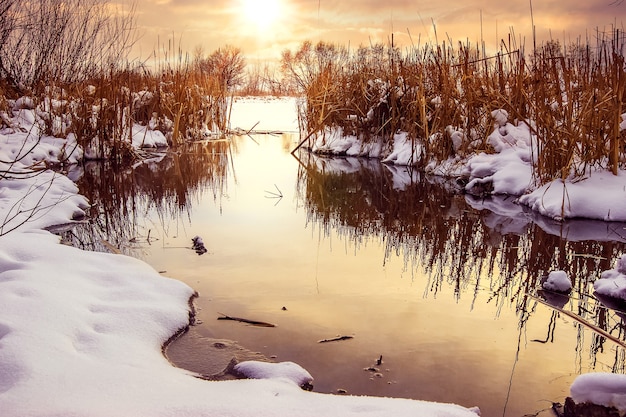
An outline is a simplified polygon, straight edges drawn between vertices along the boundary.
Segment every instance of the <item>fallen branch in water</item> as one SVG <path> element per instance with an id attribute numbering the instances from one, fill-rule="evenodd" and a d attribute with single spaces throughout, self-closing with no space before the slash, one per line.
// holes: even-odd
<path id="1" fill-rule="evenodd" d="M 283 195 L 281 191 L 277 186 L 275 183 L 274 185 L 277 191 L 277 193 L 271 191 L 265 190 L 266 196 L 264 197 L 269 198 L 275 198 L 282 199 L 283 197 Z"/>
<path id="2" fill-rule="evenodd" d="M 258 121 L 251 127 L 253 128 L 251 128 L 245 132 L 246 135 L 250 135 L 250 132 L 252 132 L 256 126 L 261 122 L 259 121 Z"/>
<path id="3" fill-rule="evenodd" d="M 229 316 L 222 313 L 218 313 L 222 315 L 222 317 L 218 317 L 218 320 L 231 320 L 262 327 L 276 327 L 275 325 L 270 323 L 242 318 Z"/>
<path id="4" fill-rule="evenodd" d="M 531 294 L 529 296 L 544 305 L 566 315 L 579 323 L 584 326 L 588 327 L 592 331 L 621 346 L 622 347 L 626 348 L 626 343 L 618 338 L 619 337 L 614 336 L 607 331 L 593 324 L 576 314 L 567 310 L 552 305 L 538 297 Z"/>
<path id="5" fill-rule="evenodd" d="M 329 342 L 346 340 L 353 339 L 353 336 L 343 335 L 345 336 L 338 336 L 334 338 L 324 339 L 317 342 L 319 343 L 325 343 Z"/>

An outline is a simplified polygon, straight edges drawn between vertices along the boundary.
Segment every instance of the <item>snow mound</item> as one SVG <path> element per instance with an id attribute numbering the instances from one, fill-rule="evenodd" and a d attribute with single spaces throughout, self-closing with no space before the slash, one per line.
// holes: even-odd
<path id="1" fill-rule="evenodd" d="M 528 125 L 523 123 L 516 126 L 506 122 L 502 127 L 497 125 L 487 140 L 496 152 L 491 154 L 481 153 L 470 157 L 468 161 L 469 181 L 465 188 L 468 193 L 480 194 L 484 191 L 495 194 L 522 195 L 532 188 L 533 182 L 532 174 L 531 135 Z M 494 114 L 494 118 L 500 122 L 504 122 L 504 109 Z"/>
<path id="2" fill-rule="evenodd" d="M 287 362 L 273 363 L 257 361 L 244 361 L 234 366 L 234 371 L 248 378 L 255 379 L 273 379 L 278 378 L 288 380 L 301 387 L 311 385 L 313 381 L 311 374 L 299 365 L 292 362 Z"/>
<path id="3" fill-rule="evenodd" d="M 393 138 L 393 148 L 390 154 L 381 161 L 384 163 L 392 163 L 396 165 L 414 165 L 421 160 L 421 145 L 419 144 L 412 145 L 411 140 L 405 132 L 395 134 Z"/>
<path id="4" fill-rule="evenodd" d="M 504 127 L 508 123 L 509 115 L 507 111 L 503 109 L 497 109 L 493 111 L 492 110 L 491 115 L 494 120 L 495 124 L 499 127 Z"/>
<path id="5" fill-rule="evenodd" d="M 622 255 L 617 261 L 614 269 L 608 270 L 601 273 L 601 278 L 594 282 L 594 288 L 597 293 L 612 298 L 626 300 L 626 255 Z"/>
<path id="6" fill-rule="evenodd" d="M 557 292 L 562 293 L 567 293 L 571 291 L 572 287 L 571 281 L 566 272 L 558 270 L 560 271 L 551 271 L 548 275 L 542 286 L 545 290 Z"/>
<path id="7" fill-rule="evenodd" d="M 626 221 L 626 173 L 620 170 L 616 176 L 607 171 L 597 171 L 587 178 L 580 181 L 568 180 L 556 180 L 540 187 L 531 193 L 520 197 L 519 202 L 544 215 L 559 220 L 573 218 L 582 218 L 597 219 L 607 221 Z"/>
<path id="8" fill-rule="evenodd" d="M 133 124 L 132 129 L 132 145 L 136 148 L 161 148 L 168 147 L 167 139 L 161 131 L 152 129 L 148 126 L 143 126 L 139 124 Z"/>
<path id="9" fill-rule="evenodd" d="M 575 379 L 570 388 L 570 394 L 575 403 L 590 403 L 608 407 L 614 407 L 623 415 L 626 411 L 626 375 L 605 373 L 587 373 L 579 376 Z"/>

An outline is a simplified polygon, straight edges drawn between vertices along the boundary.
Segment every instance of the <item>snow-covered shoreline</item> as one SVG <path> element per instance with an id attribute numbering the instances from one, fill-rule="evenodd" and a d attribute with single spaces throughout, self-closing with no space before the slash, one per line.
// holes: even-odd
<path id="1" fill-rule="evenodd" d="M 533 144 L 536 140 L 530 130 L 527 122 L 513 124 L 508 119 L 508 115 L 503 109 L 492 111 L 494 127 L 487 140 L 495 153 L 480 152 L 464 155 L 459 151 L 456 156 L 445 161 L 431 161 L 424 167 L 427 174 L 457 179 L 462 178 L 466 183 L 463 190 L 469 194 L 486 195 L 507 195 L 517 197 L 517 202 L 544 216 L 557 220 L 572 219 L 594 219 L 606 221 L 626 221 L 626 171 L 619 170 L 617 176 L 603 168 L 589 168 L 585 177 L 581 178 L 571 175 L 565 180 L 555 180 L 539 186 L 533 176 L 533 166 L 535 159 Z M 383 146 L 382 141 L 374 139 L 365 143 L 356 136 L 344 134 L 340 128 L 333 128 L 312 135 L 305 145 L 311 152 L 319 154 L 355 156 L 380 159 L 382 163 L 400 165 L 415 165 L 421 161 L 421 144 L 411 142 L 406 133 L 400 132 L 395 134 L 391 145 Z M 456 137 L 464 134 L 451 129 L 449 133 L 454 147 Z M 626 130 L 626 113 L 620 126 L 622 131 Z"/>
<path id="2" fill-rule="evenodd" d="M 242 373 L 259 379 L 214 382 L 198 378 L 191 372 L 172 366 L 162 353 L 163 344 L 189 324 L 189 300 L 195 291 L 182 282 L 162 276 L 144 262 L 124 255 L 90 252 L 60 244 L 60 238 L 45 229 L 58 224 L 69 223 L 84 216 L 88 203 L 78 192 L 76 185 L 65 176 L 47 170 L 33 171 L 32 167 L 56 164 L 71 139 L 48 138 L 35 130 L 16 126 L 0 132 L 0 158 L 4 171 L 12 173 L 0 181 L 0 213 L 4 224 L 0 244 L 0 354 L 0 406 L 3 416 L 11 417 L 60 415 L 69 416 L 180 416 L 184 415 L 275 416 L 371 416 L 404 415 L 476 417 L 478 410 L 455 405 L 403 399 L 345 396 L 314 393 L 302 390 L 298 384 L 309 375 L 296 365 L 247 363 Z M 36 120 L 34 112 L 26 109 L 26 115 L 32 123 Z"/>
<path id="3" fill-rule="evenodd" d="M 11 161 L 21 154 L 22 144 L 37 141 L 32 153 L 10 168 L 14 171 L 30 173 L 19 179 L 3 179 L 0 183 L 0 214 L 4 220 L 4 236 L 0 236 L 0 348 L 0 409 L 9 417 L 62 415 L 85 416 L 179 416 L 183 415 L 280 416 L 401 416 L 476 417 L 478 409 L 454 405 L 403 399 L 345 396 L 305 392 L 299 386 L 303 380 L 309 381 L 310 375 L 295 364 L 269 365 L 246 364 L 244 373 L 257 379 L 218 382 L 199 379 L 191 372 L 173 367 L 163 355 L 162 346 L 189 323 L 190 301 L 195 291 L 182 282 L 163 276 L 143 262 L 125 255 L 87 252 L 60 244 L 59 238 L 44 229 L 57 224 L 68 223 L 83 216 L 88 203 L 68 177 L 45 170 L 34 174 L 26 168 L 39 163 L 55 163 L 72 143 L 72 137 L 65 139 L 42 136 L 30 137 L 33 128 L 0 132 L 0 160 Z M 607 398 L 584 394 L 594 392 L 598 381 L 576 384 L 578 399 L 593 400 Z M 613 386 L 614 374 L 597 374 L 601 384 Z M 608 279 L 621 279 L 623 271 L 619 263 L 614 272 L 602 276 Z"/>

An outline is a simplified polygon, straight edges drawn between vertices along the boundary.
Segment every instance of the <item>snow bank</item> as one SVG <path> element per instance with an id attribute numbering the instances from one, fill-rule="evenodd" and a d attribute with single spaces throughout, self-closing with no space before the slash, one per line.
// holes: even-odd
<path id="1" fill-rule="evenodd" d="M 184 415 L 277 416 L 367 416 L 407 415 L 475 417 L 475 412 L 459 406 L 406 400 L 359 397 L 343 397 L 305 392 L 297 385 L 311 376 L 296 365 L 239 365 L 253 376 L 271 379 L 227 382 L 211 382 L 200 380 L 186 371 L 172 367 L 162 355 L 161 345 L 173 334 L 188 323 L 188 300 L 194 291 L 181 282 L 162 277 L 145 263 L 126 256 L 82 251 L 59 244 L 59 238 L 45 231 L 26 229 L 0 238 L 0 337 L 0 407 L 4 417 L 64 415 L 99 416 L 180 416 Z"/>
<path id="2" fill-rule="evenodd" d="M 257 379 L 217 382 L 204 381 L 188 371 L 173 367 L 162 354 L 162 346 L 172 335 L 189 324 L 189 300 L 195 291 L 181 282 L 163 277 L 143 262 L 126 256 L 84 251 L 60 244 L 58 237 L 42 229 L 83 216 L 88 201 L 77 194 L 77 187 L 65 176 L 42 170 L 38 175 L 0 180 L 0 219 L 4 224 L 0 238 L 0 396 L 0 408 L 3 417 L 70 416 L 92 417 L 129 416 L 162 417 L 171 416 L 356 416 L 397 416 L 476 417 L 478 410 L 455 405 L 400 399 L 341 396 L 311 393 L 300 388 L 300 383 L 312 380 L 310 374 L 296 364 L 275 364 L 243 363 L 238 366 L 242 372 Z M 64 141 L 41 138 L 29 152 L 30 134 L 17 125 L 0 133 L 2 161 L 10 161 L 27 150 L 21 162 L 1 166 L 15 173 L 31 172 L 25 164 L 45 164 L 55 160 Z"/>
<path id="3" fill-rule="evenodd" d="M 160 277 L 155 271 L 143 262 L 124 256 L 87 252 L 59 244 L 59 238 L 47 232 L 31 230 L 0 237 L 0 304 L 4 307 L 0 317 L 0 392 L 0 406 L 5 416 L 62 414 L 103 415 L 108 408 L 110 415 L 123 415 L 125 409 L 133 410 L 134 394 L 142 390 L 135 385 L 145 385 L 150 374 L 156 380 L 162 376 L 158 370 L 170 366 L 161 353 L 161 344 L 188 322 L 187 301 L 194 291 L 180 282 Z M 117 405 L 98 404 L 98 396 L 116 398 Z"/>
<path id="4" fill-rule="evenodd" d="M 508 122 L 508 113 L 502 109 L 492 111 L 492 116 L 495 122 L 494 131 L 487 137 L 487 142 L 496 152 L 491 154 L 481 153 L 470 157 L 468 161 L 469 181 L 465 188 L 469 193 L 482 194 L 486 192 L 496 194 L 521 195 L 528 191 L 533 186 L 532 169 L 532 153 L 531 149 L 532 139 L 530 129 L 526 123 L 520 123 L 516 126 Z"/>
<path id="5" fill-rule="evenodd" d="M 296 363 L 290 362 L 271 363 L 258 361 L 245 361 L 234 365 L 234 371 L 247 378 L 256 379 L 262 379 L 283 378 L 296 384 L 301 387 L 312 386 L 313 378 L 309 372 Z"/>
<path id="6" fill-rule="evenodd" d="M 83 150 L 78 146 L 75 135 L 71 133 L 64 139 L 43 134 L 43 127 L 37 120 L 37 116 L 34 110 L 24 109 L 14 110 L 11 116 L 4 112 L 0 112 L 0 127 L 4 123 L 4 128 L 0 129 L 0 168 L 4 171 L 10 168 L 13 172 L 18 167 L 10 161 L 20 160 L 20 167 L 44 168 L 48 165 L 57 165 L 62 163 L 75 164 L 83 158 Z"/>
<path id="7" fill-rule="evenodd" d="M 597 293 L 603 296 L 626 301 L 626 255 L 622 255 L 617 261 L 614 269 L 608 270 L 601 273 L 601 278 L 594 282 L 594 288 Z"/>
<path id="8" fill-rule="evenodd" d="M 557 180 L 543 186 L 526 195 L 520 197 L 519 202 L 544 215 L 556 219 L 583 218 L 601 219 L 607 221 L 626 221 L 626 175 L 625 171 L 619 171 L 617 176 L 607 171 L 596 171 L 589 177 L 579 181 L 570 180 L 566 181 Z"/>
<path id="9" fill-rule="evenodd" d="M 383 163 L 392 163 L 398 165 L 413 165 L 421 160 L 422 147 L 418 143 L 413 146 L 410 139 L 406 133 L 399 133 L 394 135 L 393 140 L 393 147 L 391 153 L 382 160 Z"/>
<path id="10" fill-rule="evenodd" d="M 608 407 L 614 407 L 623 415 L 626 411 L 626 375 L 603 373 L 587 373 L 579 376 L 575 379 L 570 388 L 570 394 L 575 403 L 591 403 Z"/>
<path id="11" fill-rule="evenodd" d="M 502 109 L 495 109 L 491 114 L 494 124 L 493 132 L 487 138 L 487 142 L 494 152 L 462 155 L 458 143 L 460 133 L 449 125 L 447 129 L 457 154 L 446 161 L 430 161 L 425 168 L 429 174 L 447 177 L 462 177 L 468 179 L 464 190 L 473 195 L 509 195 L 519 197 L 517 202 L 540 214 L 559 221 L 580 218 L 626 222 L 626 171 L 620 170 L 617 176 L 603 169 L 590 170 L 587 179 L 569 178 L 564 181 L 556 180 L 537 188 L 533 174 L 533 165 L 536 158 L 536 137 L 532 134 L 529 120 L 511 124 L 508 113 Z M 385 163 L 400 165 L 414 165 L 421 161 L 422 146 L 409 140 L 406 133 L 400 131 L 394 135 L 390 148 L 386 149 L 379 140 L 366 145 L 357 136 L 344 134 L 338 127 L 314 135 L 310 149 L 315 153 L 379 158 Z M 622 130 L 626 130 L 626 113 L 622 125 Z"/>
<path id="12" fill-rule="evenodd" d="M 0 234 L 4 234 L 19 227 L 33 229 L 41 229 L 84 217 L 88 203 L 85 198 L 76 194 L 78 189 L 74 183 L 64 176 L 50 171 L 43 171 L 33 176 L 20 179 L 4 179 L 0 181 Z"/>
<path id="13" fill-rule="evenodd" d="M 143 262 L 121 255 L 85 252 L 58 244 L 58 238 L 45 231 L 27 231 L 0 238 L 0 303 L 3 307 L 0 317 L 0 408 L 6 417 L 65 415 L 96 416 L 175 416 L 210 415 L 223 416 L 403 416 L 476 417 L 477 411 L 455 405 L 386 398 L 336 396 L 303 391 L 298 385 L 312 377 L 298 365 L 247 363 L 239 364 L 239 369 L 252 377 L 270 379 L 211 382 L 196 378 L 189 372 L 172 367 L 161 353 L 161 344 L 188 322 L 188 299 L 194 291 L 181 282 L 162 277 Z"/>
<path id="14" fill-rule="evenodd" d="M 511 147 L 504 149 L 501 153 L 493 154 L 481 153 L 470 158 L 467 162 L 469 173 L 469 181 L 465 188 L 468 193 L 475 194 L 505 194 L 517 196 L 526 192 L 532 187 L 532 170 L 529 161 L 529 153 L 528 149 L 519 149 Z"/>

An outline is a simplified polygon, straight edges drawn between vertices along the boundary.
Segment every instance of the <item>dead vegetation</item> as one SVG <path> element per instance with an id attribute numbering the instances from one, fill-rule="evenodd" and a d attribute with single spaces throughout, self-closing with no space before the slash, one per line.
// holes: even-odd
<path id="1" fill-rule="evenodd" d="M 625 35 L 617 29 L 609 33 L 596 32 L 595 42 L 579 40 L 571 45 L 563 45 L 558 41 L 549 41 L 530 53 L 511 36 L 501 42 L 498 52 L 488 56 L 478 45 L 449 41 L 416 45 L 403 51 L 392 45 L 372 45 L 354 50 L 322 42 L 315 45 L 307 41 L 295 52 L 283 51 L 282 69 L 305 96 L 300 112 L 301 128 L 305 138 L 327 134 L 330 129 L 338 128 L 346 135 L 355 135 L 362 141 L 381 140 L 389 147 L 395 132 L 407 132 L 413 144 L 420 143 L 422 156 L 416 165 L 481 151 L 493 152 L 486 139 L 495 127 L 490 112 L 504 108 L 513 123 L 527 123 L 534 137 L 535 178 L 541 183 L 573 174 L 581 177 L 591 166 L 609 169 L 615 173 L 624 159 L 624 133 L 620 131 L 621 116 L 626 110 L 626 69 L 624 61 Z"/>
<path id="2" fill-rule="evenodd" d="M 136 148 L 131 145 L 132 128 L 137 124 L 164 133 L 170 145 L 176 145 L 186 141 L 224 135 L 228 127 L 230 99 L 235 89 L 243 83 L 246 64 L 240 49 L 227 45 L 207 55 L 199 49 L 192 58 L 172 39 L 155 50 L 151 58 L 156 64 L 148 66 L 141 62 L 130 62 L 127 55 L 136 39 L 135 4 L 119 10 L 107 0 L 70 1 L 50 0 L 22 4 L 14 0 L 8 0 L 0 9 L 0 39 L 3 45 L 0 55 L 0 127 L 12 129 L 10 113 L 20 110 L 33 111 L 42 134 L 63 137 L 74 134 L 79 144 L 88 151 L 88 158 L 105 158 L 117 162 L 132 160 L 138 156 Z"/>

